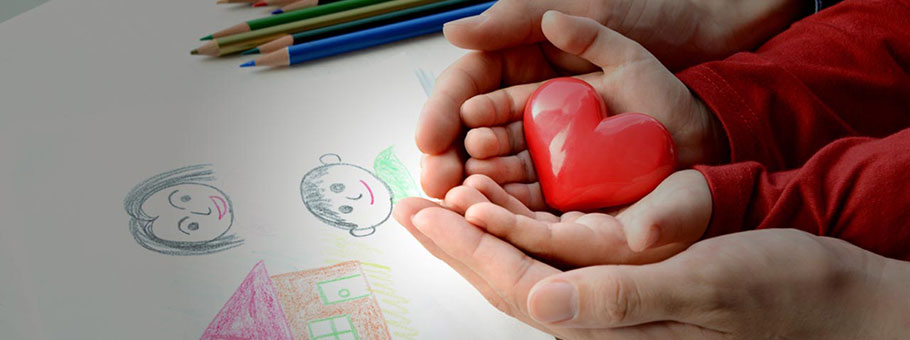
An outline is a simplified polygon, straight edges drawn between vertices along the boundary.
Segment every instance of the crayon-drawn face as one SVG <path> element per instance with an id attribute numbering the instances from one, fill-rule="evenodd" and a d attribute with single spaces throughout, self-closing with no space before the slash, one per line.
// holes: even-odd
<path id="1" fill-rule="evenodd" d="M 155 193 L 142 205 L 142 210 L 154 219 L 150 225 L 151 233 L 156 237 L 165 241 L 180 242 L 204 242 L 213 240 L 226 233 L 231 227 L 233 220 L 233 213 L 231 204 L 227 196 L 217 188 L 208 185 L 192 184 L 181 184 L 169 187 Z"/>
<path id="2" fill-rule="evenodd" d="M 388 186 L 369 171 L 351 164 L 337 163 L 321 166 L 309 172 L 304 178 L 301 185 L 302 196 L 309 210 L 322 220 L 331 225 L 340 228 L 350 230 L 353 236 L 365 236 L 371 234 L 375 231 L 375 227 L 383 223 L 390 215 L 392 207 L 392 195 Z"/>

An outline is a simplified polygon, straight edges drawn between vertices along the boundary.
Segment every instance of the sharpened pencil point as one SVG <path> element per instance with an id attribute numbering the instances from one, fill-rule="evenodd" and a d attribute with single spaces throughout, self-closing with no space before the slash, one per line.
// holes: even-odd
<path id="1" fill-rule="evenodd" d="M 212 40 L 213 38 L 213 36 L 211 35 L 210 35 L 200 38 L 200 41 Z"/>
<path id="2" fill-rule="evenodd" d="M 251 60 L 251 61 L 245 63 L 239 66 L 242 68 L 247 67 L 252 67 L 256 66 L 255 64 L 255 60 Z"/>
<path id="3" fill-rule="evenodd" d="M 253 4 L 252 7 L 263 7 L 268 5 L 265 1 L 261 1 Z"/>
<path id="4" fill-rule="evenodd" d="M 227 0 L 217 0 L 216 3 L 217 4 L 225 4 L 230 2 Z"/>
<path id="5" fill-rule="evenodd" d="M 259 54 L 260 52 L 261 51 L 257 48 L 253 48 L 245 51 L 240 54 L 242 55 L 246 55 Z"/>
<path id="6" fill-rule="evenodd" d="M 279 8 L 270 13 L 274 15 L 276 14 L 280 14 L 283 13 L 282 9 Z"/>
<path id="7" fill-rule="evenodd" d="M 198 53 L 199 52 L 195 49 L 193 50 L 191 50 L 190 54 L 193 55 L 197 55 Z"/>

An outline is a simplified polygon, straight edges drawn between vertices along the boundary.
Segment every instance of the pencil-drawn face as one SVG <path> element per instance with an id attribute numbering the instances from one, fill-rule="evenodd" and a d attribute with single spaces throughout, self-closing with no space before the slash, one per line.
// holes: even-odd
<path id="1" fill-rule="evenodd" d="M 154 219 L 150 227 L 151 233 L 156 237 L 163 240 L 177 242 L 204 242 L 213 240 L 226 233 L 231 227 L 233 220 L 233 213 L 230 201 L 225 194 L 215 187 L 202 184 L 189 183 L 171 186 L 157 192 L 150 197 L 142 206 L 143 211 Z"/>
<path id="2" fill-rule="evenodd" d="M 370 172 L 356 165 L 341 163 L 337 155 L 330 154 L 322 157 L 324 165 L 314 169 L 305 175 L 301 185 L 301 191 L 305 205 L 315 215 L 330 225 L 340 228 L 349 230 L 353 236 L 364 236 L 372 234 L 377 226 L 387 220 L 390 215 L 392 207 L 392 194 L 387 184 L 382 181 Z"/>

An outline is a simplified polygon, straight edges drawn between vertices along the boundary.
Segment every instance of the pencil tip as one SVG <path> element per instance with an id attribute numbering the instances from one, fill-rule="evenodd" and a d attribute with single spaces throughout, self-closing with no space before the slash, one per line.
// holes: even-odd
<path id="1" fill-rule="evenodd" d="M 283 13 L 282 9 L 279 8 L 270 13 L 274 15 L 276 14 L 280 14 Z"/>
<path id="2" fill-rule="evenodd" d="M 267 6 L 267 3 L 264 1 L 260 1 L 253 4 L 252 3 L 252 7 L 262 7 Z"/>
<path id="3" fill-rule="evenodd" d="M 216 3 L 217 4 L 224 4 L 228 3 L 228 0 L 217 0 Z"/>
<path id="4" fill-rule="evenodd" d="M 240 54 L 243 55 L 249 55 L 256 54 L 260 53 L 260 50 L 258 48 L 254 48 L 245 51 Z"/>
<path id="5" fill-rule="evenodd" d="M 197 49 L 193 49 L 190 53 L 192 55 L 196 55 L 198 54 L 198 50 Z"/>
<path id="6" fill-rule="evenodd" d="M 211 40 L 213 39 L 213 36 L 211 35 L 206 36 L 199 39 L 202 41 Z"/>
<path id="7" fill-rule="evenodd" d="M 249 67 L 253 67 L 257 65 L 255 65 L 255 60 L 252 60 L 250 61 L 240 65 L 241 68 Z"/>

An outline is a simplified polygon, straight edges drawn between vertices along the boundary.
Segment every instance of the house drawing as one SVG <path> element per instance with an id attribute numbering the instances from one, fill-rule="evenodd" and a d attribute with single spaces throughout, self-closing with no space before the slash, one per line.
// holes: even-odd
<path id="1" fill-rule="evenodd" d="M 200 340 L 330 340 L 391 339 L 385 320 L 358 261 L 349 261 L 326 267 L 269 276 L 261 260 L 254 267 L 204 332 Z"/>

